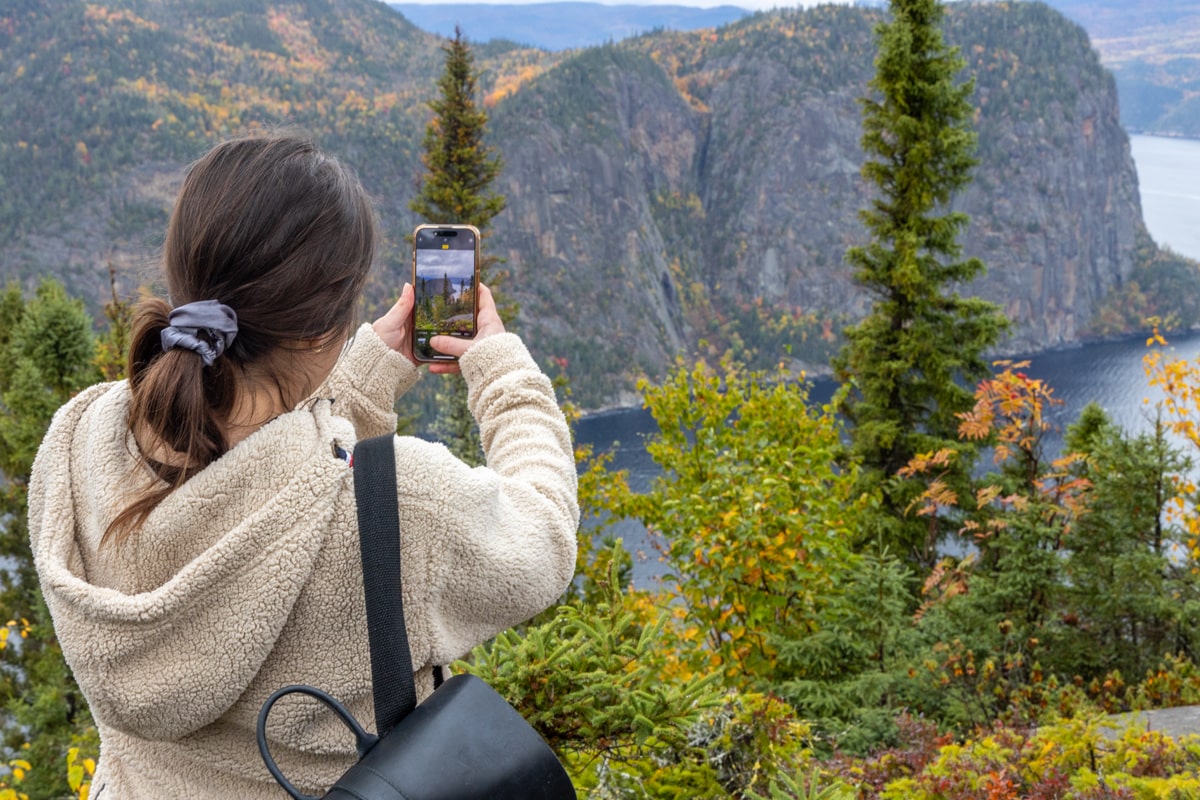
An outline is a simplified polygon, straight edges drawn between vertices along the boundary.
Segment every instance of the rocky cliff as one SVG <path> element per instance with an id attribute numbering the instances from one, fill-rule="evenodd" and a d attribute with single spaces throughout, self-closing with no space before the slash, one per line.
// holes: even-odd
<path id="1" fill-rule="evenodd" d="M 860 9 L 825 7 L 803 12 L 777 12 L 709 33 L 660 35 L 587 52 L 558 66 L 496 109 L 496 140 L 510 162 L 505 181 L 510 215 L 493 240 L 510 258 L 520 286 L 544 286 L 547 291 L 523 296 L 526 325 L 540 348 L 612 367 L 627 359 L 648 369 L 713 332 L 711 316 L 728 317 L 735 305 L 757 297 L 766 307 L 807 310 L 826 320 L 860 316 L 869 302 L 841 260 L 846 248 L 865 237 L 856 213 L 870 198 L 862 178 L 858 98 L 871 74 L 873 15 Z M 982 257 L 990 270 L 985 278 L 960 290 L 999 302 L 1016 324 L 1004 350 L 1026 352 L 1078 342 L 1096 304 L 1133 272 L 1135 235 L 1142 224 L 1135 169 L 1118 116 L 1115 90 L 1080 29 L 1043 5 L 952 6 L 947 38 L 961 48 L 976 86 L 980 160 L 974 184 L 954 202 L 973 219 L 962 240 L 966 254 Z"/>

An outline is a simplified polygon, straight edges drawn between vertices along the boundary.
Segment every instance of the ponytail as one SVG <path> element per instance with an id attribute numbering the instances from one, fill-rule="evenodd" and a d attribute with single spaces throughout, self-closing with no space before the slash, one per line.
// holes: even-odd
<path id="1" fill-rule="evenodd" d="M 102 540 L 119 543 L 140 527 L 158 504 L 189 478 L 224 454 L 228 446 L 221 422 L 228 417 L 236 398 L 236 382 L 232 365 L 220 358 L 207 367 L 199 353 L 184 348 L 162 349 L 162 331 L 168 327 L 169 304 L 158 298 L 147 298 L 140 303 L 135 311 L 127 370 L 132 396 L 129 426 L 136 437 L 161 442 L 176 463 L 166 463 L 155 457 L 155 453 L 142 451 L 140 460 L 160 478 L 140 493 L 109 525 Z"/>

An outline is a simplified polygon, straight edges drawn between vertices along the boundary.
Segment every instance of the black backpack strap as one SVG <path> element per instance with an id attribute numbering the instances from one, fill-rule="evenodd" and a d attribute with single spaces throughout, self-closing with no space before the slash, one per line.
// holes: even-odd
<path id="1" fill-rule="evenodd" d="M 357 442 L 353 455 L 353 470 L 369 634 L 377 734 L 381 737 L 417 706 L 411 656 L 403 613 L 400 550 L 400 537 L 395 466 L 395 438 L 392 434 Z"/>

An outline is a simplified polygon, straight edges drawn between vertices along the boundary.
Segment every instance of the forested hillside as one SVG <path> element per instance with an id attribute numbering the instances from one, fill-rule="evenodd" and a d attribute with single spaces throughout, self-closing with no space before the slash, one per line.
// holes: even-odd
<path id="1" fill-rule="evenodd" d="M 5 100 L 0 106 L 0 259 L 4 275 L 29 281 L 34 274 L 54 273 L 95 304 L 109 260 L 134 284 L 145 276 L 185 164 L 219 139 L 258 128 L 284 126 L 305 130 L 356 167 L 379 201 L 382 218 L 389 224 L 412 190 L 421 138 L 442 56 L 439 38 L 422 32 L 380 2 L 313 0 L 279 6 L 264 1 L 133 0 L 94 4 L 64 0 L 29 0 L 0 10 L 0 90 Z M 543 60 L 540 51 L 520 51 L 502 60 L 521 66 L 521 59 Z"/>
<path id="2" fill-rule="evenodd" d="M 785 352 L 817 366 L 825 361 L 842 323 L 863 313 L 868 299 L 851 282 L 842 254 L 864 236 L 855 212 L 869 199 L 860 174 L 858 98 L 871 71 L 877 10 L 831 6 L 756 15 L 714 31 L 664 32 L 564 55 L 498 43 L 477 48 L 493 144 L 507 161 L 499 186 L 510 202 L 485 246 L 508 259 L 508 289 L 523 308 L 519 324 L 539 356 L 568 358 L 579 401 L 589 408 L 628 400 L 634 369 L 657 375 L 680 351 L 706 344 L 776 359 Z M 417 152 L 442 55 L 438 40 L 374 0 L 305 0 L 284 4 L 214 0 L 23 0 L 0 13 L 0 270 L 31 285 L 40 274 L 56 274 L 95 308 L 108 294 L 109 264 L 126 294 L 152 278 L 155 248 L 184 164 L 217 139 L 261 126 L 298 125 L 354 165 L 375 197 L 386 236 L 373 296 L 379 300 L 402 282 L 407 258 L 402 237 L 418 220 L 406 209 L 420 171 Z M 1069 344 L 1088 334 L 1104 298 L 1136 278 L 1141 215 L 1127 140 L 1118 120 L 1114 88 L 1081 29 L 1042 4 L 951 5 L 947 36 L 964 51 L 975 86 L 981 161 L 973 187 L 956 202 L 974 218 L 963 244 L 990 265 L 989 277 L 968 289 L 1000 302 L 1016 323 L 1010 351 Z M 1141 261 L 1150 265 L 1157 253 L 1147 244 Z M 1118 313 L 1106 333 L 1128 324 Z"/>

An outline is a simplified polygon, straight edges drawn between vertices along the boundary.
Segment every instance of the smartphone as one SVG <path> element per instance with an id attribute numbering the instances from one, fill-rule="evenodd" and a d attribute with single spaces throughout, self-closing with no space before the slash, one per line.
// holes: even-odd
<path id="1" fill-rule="evenodd" d="M 454 361 L 455 357 L 436 352 L 429 344 L 432 337 L 442 335 L 473 339 L 477 329 L 480 238 L 479 232 L 474 226 L 457 224 L 422 224 L 415 229 L 413 235 L 413 285 L 415 293 L 415 305 L 413 315 L 413 355 L 419 362 Z"/>

